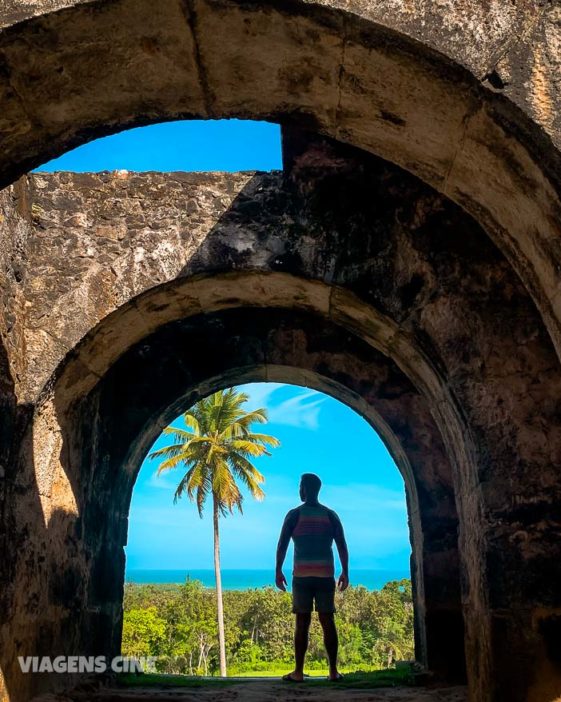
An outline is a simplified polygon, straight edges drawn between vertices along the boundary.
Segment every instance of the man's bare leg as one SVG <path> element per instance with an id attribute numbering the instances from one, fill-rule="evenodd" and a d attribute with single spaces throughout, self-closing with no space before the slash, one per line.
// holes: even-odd
<path id="1" fill-rule="evenodd" d="M 295 656 L 295 670 L 289 676 L 295 680 L 304 680 L 304 662 L 308 644 L 309 629 L 311 621 L 311 613 L 296 613 L 294 642 Z"/>
<path id="2" fill-rule="evenodd" d="M 329 678 L 332 680 L 336 680 L 339 675 L 337 667 L 338 643 L 338 636 L 333 613 L 319 613 L 319 618 L 323 631 L 324 644 L 326 649 L 329 663 Z"/>

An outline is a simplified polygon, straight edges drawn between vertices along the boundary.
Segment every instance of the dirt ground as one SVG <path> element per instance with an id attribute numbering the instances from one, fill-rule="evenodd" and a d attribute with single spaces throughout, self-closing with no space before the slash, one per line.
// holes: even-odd
<path id="1" fill-rule="evenodd" d="M 268 678 L 248 680 L 222 688 L 201 687 L 196 689 L 174 688 L 138 688 L 126 690 L 108 689 L 76 693 L 70 695 L 47 695 L 37 698 L 36 702 L 467 702 L 467 692 L 464 687 L 426 688 L 403 688 L 357 689 L 329 687 L 319 687 L 303 684 L 285 683 Z"/>

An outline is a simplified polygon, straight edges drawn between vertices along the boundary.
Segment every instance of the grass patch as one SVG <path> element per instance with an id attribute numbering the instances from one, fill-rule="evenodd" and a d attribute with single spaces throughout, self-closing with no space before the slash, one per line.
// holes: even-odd
<path id="1" fill-rule="evenodd" d="M 177 675 L 150 673 L 135 674 L 133 673 L 117 674 L 117 681 L 120 686 L 127 687 L 161 687 L 165 688 L 184 687 L 189 688 L 212 687 L 223 687 L 231 685 L 236 682 L 234 679 L 226 678 Z"/>
<path id="2" fill-rule="evenodd" d="M 161 687 L 165 688 L 180 687 L 190 688 L 213 687 L 219 688 L 239 684 L 247 677 L 247 682 L 251 682 L 251 678 L 268 677 L 279 679 L 287 670 L 278 671 L 262 671 L 245 673 L 237 677 L 228 678 L 175 675 L 168 675 L 152 673 L 138 674 L 122 674 L 117 677 L 119 685 L 126 687 Z M 413 674 L 409 666 L 400 666 L 399 668 L 373 671 L 358 671 L 345 673 L 344 680 L 334 683 L 325 679 L 328 671 L 314 671 L 306 680 L 305 684 L 317 687 L 332 686 L 359 689 L 369 689 L 381 687 L 389 687 L 414 684 Z"/>
<path id="3" fill-rule="evenodd" d="M 411 670 L 407 665 L 396 669 L 391 669 L 371 671 L 357 671 L 344 674 L 344 679 L 336 683 L 332 683 L 324 678 L 316 679 L 311 678 L 307 681 L 314 686 L 332 686 L 357 689 L 369 689 L 381 687 L 386 687 L 414 685 L 414 678 Z"/>

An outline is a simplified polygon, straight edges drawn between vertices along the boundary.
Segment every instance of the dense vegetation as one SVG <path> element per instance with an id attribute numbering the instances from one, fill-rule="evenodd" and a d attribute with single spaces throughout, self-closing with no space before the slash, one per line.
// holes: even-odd
<path id="1" fill-rule="evenodd" d="M 127 584 L 125 590 L 122 653 L 128 656 L 158 656 L 157 668 L 160 672 L 191 675 L 215 673 L 218 669 L 216 596 L 214 590 L 205 588 L 197 581 L 188 581 L 183 585 L 139 585 Z M 340 664 L 345 669 L 373 669 L 389 667 L 398 659 L 413 659 L 413 611 L 410 580 L 388 582 L 381 591 L 370 591 L 363 587 L 351 587 L 343 593 L 336 593 L 337 620 L 340 642 Z M 293 663 L 293 619 L 290 594 L 269 587 L 244 591 L 224 591 L 224 604 L 227 656 L 230 674 L 244 674 L 254 671 L 270 672 L 290 669 Z M 312 621 L 306 667 L 311 670 L 325 668 L 326 664 L 320 628 L 315 614 Z"/>

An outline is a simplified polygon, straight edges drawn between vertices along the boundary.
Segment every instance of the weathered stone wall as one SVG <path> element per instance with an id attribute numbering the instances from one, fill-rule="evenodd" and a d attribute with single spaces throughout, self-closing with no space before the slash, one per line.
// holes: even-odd
<path id="1" fill-rule="evenodd" d="M 151 433 L 183 403 L 226 382 L 240 382 L 251 371 L 295 365 L 308 370 L 308 379 L 326 376 L 372 407 L 392 390 L 378 388 L 372 376 L 364 377 L 343 354 L 355 336 L 392 359 L 397 372 L 407 375 L 432 416 L 452 469 L 447 480 L 457 508 L 468 670 L 473 700 L 542 700 L 560 684 L 552 647 L 557 629 L 558 510 L 561 498 L 557 467 L 561 459 L 561 369 L 547 332 L 523 283 L 476 223 L 450 202 L 395 167 L 321 140 L 303 150 L 286 148 L 291 167 L 283 174 L 44 174 L 29 177 L 34 229 L 28 243 L 25 275 L 27 372 L 21 386 L 27 403 L 41 402 L 20 466 L 19 489 L 27 501 L 19 509 L 22 534 L 43 534 L 34 545 L 35 553 L 69 552 L 66 568 L 49 571 L 36 559 L 20 573 L 28 599 L 19 601 L 19 611 L 45 612 L 45 630 L 57 610 L 60 614 L 49 641 L 61 650 L 83 650 L 82 630 L 95 631 L 96 651 L 117 645 L 122 554 L 131 481 Z M 440 579 L 453 561 L 450 538 L 455 529 L 435 495 L 433 437 L 415 458 L 414 444 L 423 433 L 420 410 L 397 403 L 398 411 L 375 408 L 382 424 L 389 422 L 396 452 L 411 442 L 404 455 L 414 470 L 425 549 L 442 555 L 424 564 L 427 639 L 437 659 L 452 610 L 444 602 L 455 590 Z M 213 343 L 191 358 L 172 354 L 188 347 L 179 320 L 186 318 L 192 334 L 220 328 L 234 366 L 225 368 L 212 353 Z M 136 393 L 128 431 L 110 429 L 124 424 L 119 402 L 131 397 Z M 326 330 L 290 321 L 298 311 L 329 322 Z M 28 646 L 37 644 L 33 628 L 22 626 L 17 637 Z M 43 571 L 52 589 L 38 590 L 33 573 Z M 227 308 L 242 308 L 235 324 L 220 315 Z M 259 308 L 267 308 L 270 328 L 257 321 Z M 110 559 L 115 569 L 101 575 L 94 570 Z M 295 323 L 285 340 L 273 329 Z M 123 488 L 115 498 L 114 485 L 120 470 Z M 273 309 L 284 309 L 285 317 L 275 325 Z M 337 362 L 320 356 L 337 347 Z M 396 426 L 392 411 L 408 421 Z M 146 362 L 161 376 L 146 373 Z M 305 362 L 299 348 L 313 354 Z"/>
<path id="2" fill-rule="evenodd" d="M 9 384 L 13 392 L 20 378 L 25 374 L 23 349 L 23 315 L 25 307 L 25 299 L 23 295 L 23 281 L 25 273 L 27 244 L 31 227 L 30 222 L 31 214 L 29 208 L 29 191 L 26 180 L 22 179 L 15 185 L 0 192 L 0 289 L 2 293 L 0 299 L 0 381 L 3 391 L 7 391 L 3 384 Z"/>
<path id="3" fill-rule="evenodd" d="M 32 366 L 27 376 L 26 397 L 33 401 L 64 356 L 102 319 L 140 293 L 180 275 L 187 261 L 195 257 L 208 234 L 246 186 L 257 187 L 254 174 L 146 174 L 122 173 L 88 174 L 61 173 L 50 175 L 36 174 L 30 177 L 34 210 L 34 236 L 29 242 L 28 254 L 30 266 L 25 288 L 26 298 L 32 302 L 27 309 L 25 339 Z M 242 252 L 247 244 L 235 234 L 237 248 Z"/>
<path id="4" fill-rule="evenodd" d="M 83 427 L 72 446 L 85 446 L 93 407 L 100 413 L 96 421 L 97 452 L 108 457 L 103 466 L 94 462 L 87 490 L 92 494 L 104 494 L 111 517 L 106 529 L 112 538 L 92 543 L 92 562 L 114 563 L 113 576 L 104 580 L 122 584 L 122 565 L 113 555 L 125 541 L 128 500 L 139 464 L 162 426 L 206 392 L 232 384 L 256 379 L 306 384 L 334 395 L 358 411 L 379 430 L 405 477 L 413 553 L 412 564 L 416 610 L 417 657 L 441 679 L 464 681 L 465 671 L 458 549 L 458 524 L 450 464 L 427 402 L 390 360 L 351 333 L 344 333 L 331 322 L 308 312 L 283 309 L 244 308 L 200 315 L 169 323 L 137 344 L 118 361 L 92 394 L 80 402 L 72 422 L 66 424 L 70 435 L 73 426 Z M 97 604 L 110 608 L 121 602 L 119 597 L 100 592 Z M 77 461 L 71 457 L 67 463 L 68 472 L 78 484 Z M 122 418 L 118 433 L 109 418 L 108 407 Z M 152 377 L 151 392 L 138 380 L 148 372 Z M 123 413 L 123 402 L 136 409 Z"/>
<path id="5" fill-rule="evenodd" d="M 498 0 L 483 3 L 476 0 L 449 1 L 436 3 L 419 0 L 412 2 L 398 0 L 388 3 L 381 0 L 300 0 L 302 5 L 336 8 L 400 33 L 430 47 L 468 69 L 490 90 L 500 92 L 530 115 L 559 145 L 561 141 L 561 12 L 558 3 L 545 3 L 533 0 L 516 3 Z M 78 5 L 91 4 L 91 0 L 5 0 L 0 16 L 0 27 L 7 27 L 21 21 Z M 276 3 L 263 1 L 252 3 L 265 9 Z"/>
<path id="6" fill-rule="evenodd" d="M 34 230 L 28 249 L 29 267 L 25 290 L 28 301 L 26 316 L 26 346 L 30 361 L 25 394 L 31 403 L 63 357 L 98 321 L 142 291 L 190 272 L 184 266 L 190 259 L 196 271 L 241 268 L 232 259 L 231 252 L 222 249 L 209 253 L 217 258 L 215 266 L 203 251 L 205 238 L 236 199 L 244 211 L 255 211 L 254 194 L 265 190 L 273 194 L 282 182 L 281 174 L 257 177 L 253 174 L 139 174 L 104 174 L 100 175 L 59 174 L 54 176 L 34 175 L 30 180 Z M 394 411 L 403 446 L 395 448 L 426 477 L 419 481 L 412 477 L 411 519 L 419 545 L 416 555 L 420 595 L 417 609 L 421 618 L 420 656 L 426 655 L 433 669 L 445 668 L 450 676 L 461 676 L 464 666 L 457 551 L 457 528 L 450 472 L 439 478 L 444 466 L 436 427 L 427 434 L 433 437 L 423 449 L 408 440 L 403 417 L 409 415 L 409 427 L 420 421 L 409 414 L 398 393 L 394 398 L 399 410 Z M 46 466 L 24 465 L 22 473 L 28 475 L 29 486 L 37 472 L 39 498 L 45 519 L 61 518 L 60 492 L 53 500 L 52 485 L 57 482 L 56 472 L 48 471 L 48 455 Z M 33 434 L 53 452 L 53 441 L 48 435 L 55 419 L 42 409 Z M 237 227 L 230 232 L 229 244 L 246 258 L 256 244 Z M 255 250 L 256 259 L 245 263 L 266 268 L 271 257 L 270 245 L 263 239 L 263 252 Z M 34 611 L 50 612 L 49 602 L 37 606 L 44 594 L 39 591 L 31 601 Z M 439 645 L 435 629 L 448 628 L 447 649 Z M 27 522 L 25 532 L 42 531 L 38 515 L 33 524 Z M 424 619 L 430 618 L 430 637 L 427 645 L 424 629 Z M 120 607 L 120 598 L 106 603 L 110 611 Z M 270 233 L 275 239 L 284 237 L 273 223 Z M 96 537 L 94 551 L 107 547 Z M 54 440 L 54 456 L 60 449 L 58 439 Z M 80 466 L 85 462 L 86 447 L 78 462 Z M 144 323 L 130 332 L 146 331 Z M 125 509 L 119 504 L 113 511 L 118 515 Z M 419 436 L 426 436 L 427 430 L 419 427 Z M 112 559 L 117 565 L 121 562 L 113 553 Z M 273 243 L 273 250 L 280 251 L 278 243 Z M 251 225 L 260 228 L 264 220 Z M 417 493 L 421 493 L 421 512 Z M 104 495 L 103 488 L 93 491 Z M 27 509 L 31 516 L 38 510 Z M 290 198 L 289 191 L 280 198 Z M 251 182 L 249 192 L 242 193 Z"/>
<path id="7" fill-rule="evenodd" d="M 30 231 L 29 219 L 25 217 L 27 205 L 26 198 L 28 191 L 24 184 L 20 183 L 0 193 L 0 563 L 0 622 L 6 622 L 11 616 L 11 597 L 13 590 L 15 570 L 15 553 L 12 538 L 15 528 L 11 507 L 14 498 L 12 490 L 15 460 L 13 455 L 27 412 L 25 407 L 17 406 L 19 386 L 19 381 L 25 374 L 24 333 L 23 335 L 25 300 L 23 293 L 23 281 L 27 241 Z M 0 661 L 0 691 L 2 688 L 2 667 Z"/>
<path id="8" fill-rule="evenodd" d="M 412 384 L 429 408 L 449 460 L 458 515 L 468 671 L 472 701 L 547 702 L 559 694 L 559 574 L 561 331 L 560 11 L 558 2 L 385 2 L 353 0 L 162 0 L 156 13 L 151 0 L 7 0 L 0 10 L 0 183 L 8 185 L 32 166 L 98 135 L 163 119 L 233 117 L 268 119 L 312 129 L 396 163 L 435 188 L 440 195 L 396 169 L 320 143 L 294 155 L 291 175 L 34 176 L 3 198 L 2 299 L 0 330 L 5 349 L 0 360 L 5 432 L 20 443 L 19 462 L 8 460 L 3 537 L 11 539 L 5 570 L 12 586 L 0 594 L 0 610 L 10 615 L 0 632 L 0 667 L 14 686 L 13 646 L 66 650 L 117 645 L 120 549 L 125 527 L 110 535 L 101 507 L 110 504 L 105 476 L 119 450 L 101 424 L 92 430 L 81 420 L 101 416 L 96 404 L 113 397 L 119 359 L 143 352 L 143 342 L 182 318 L 207 320 L 231 308 L 283 308 L 289 316 L 305 312 L 381 351 Z M 87 554 L 114 556 L 117 567 L 105 593 Z M 313 327 L 285 337 L 322 345 Z M 83 468 L 100 480 L 98 493 L 88 493 Z M 222 380 L 244 377 L 241 367 L 218 371 Z M 196 387 L 212 387 L 203 365 Z M 396 430 L 395 451 L 405 440 L 403 427 Z M 11 697 L 25 697 L 24 682 Z M 323 372 L 310 360 L 312 377 Z M 364 400 L 367 382 L 355 392 Z"/>
<path id="9" fill-rule="evenodd" d="M 47 12 L 66 3 L 14 3 L 5 6 L 4 24 L 31 14 L 30 20 L 5 27 L 0 36 L 2 114 L 1 129 L 0 182 L 7 184 L 33 166 L 88 139 L 131 126 L 167 119 L 234 117 L 268 119 L 315 130 L 378 155 L 407 169 L 465 208 L 481 223 L 511 262 L 537 304 L 559 353 L 561 349 L 560 161 L 557 147 L 559 102 L 559 37 L 558 4 L 528 0 L 515 6 L 508 2 L 383 3 L 342 0 L 333 3 L 304 1 L 163 0 L 155 14 L 151 0 L 97 0 Z"/>
<path id="10" fill-rule="evenodd" d="M 9 416 L 13 408 L 14 402 L 14 392 L 13 377 L 10 367 L 7 346 L 12 343 L 10 334 L 14 327 L 14 303 L 16 283 L 14 271 L 14 250 L 17 246 L 16 242 L 19 228 L 11 191 L 7 190 L 0 192 L 0 405 L 2 409 L 2 416 Z M 0 439 L 0 444 L 3 448 L 8 443 L 9 431 L 2 427 Z M 4 460 L 0 460 L 0 486 L 6 467 Z"/>

